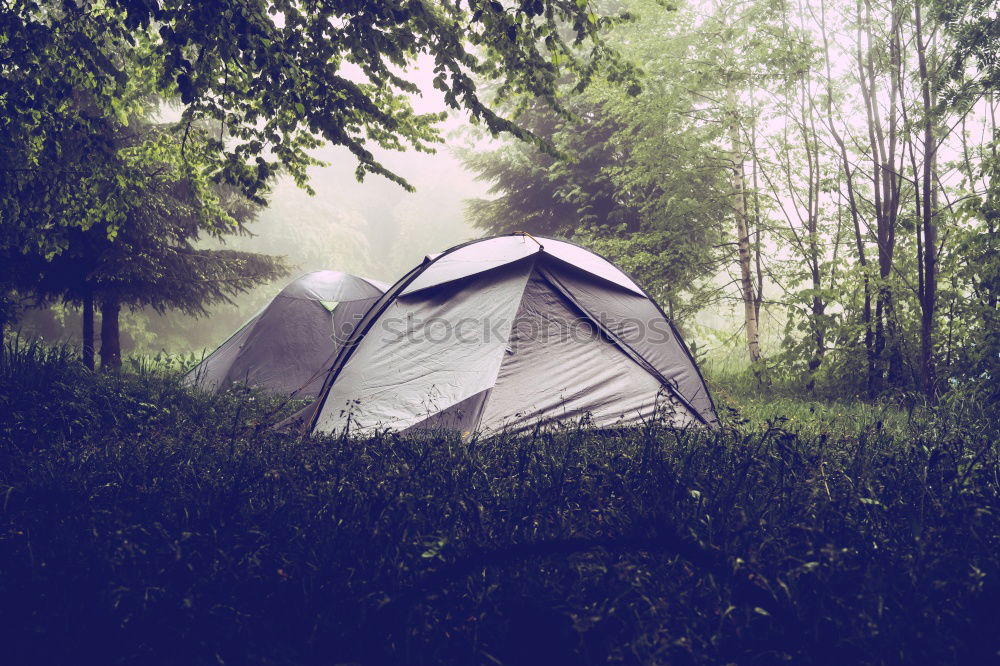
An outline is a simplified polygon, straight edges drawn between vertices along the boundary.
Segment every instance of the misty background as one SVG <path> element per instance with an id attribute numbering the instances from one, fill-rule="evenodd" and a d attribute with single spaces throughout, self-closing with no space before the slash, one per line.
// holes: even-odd
<path id="1" fill-rule="evenodd" d="M 286 257 L 291 269 L 287 276 L 234 298 L 232 303 L 209 307 L 209 316 L 198 317 L 173 310 L 161 315 L 149 308 L 122 312 L 123 347 L 130 353 L 207 353 L 226 340 L 294 278 L 315 270 L 338 270 L 392 284 L 427 255 L 487 234 L 467 221 L 465 205 L 469 199 L 490 198 L 488 186 L 464 168 L 456 152 L 463 149 L 479 149 L 491 144 L 454 113 L 442 125 L 445 142 L 434 153 L 396 152 L 372 147 L 377 160 L 415 187 L 413 193 L 379 175 L 369 175 L 360 183 L 355 177 L 356 160 L 346 149 L 327 146 L 314 154 L 326 165 L 309 168 L 313 196 L 297 186 L 290 177 L 279 177 L 273 188 L 268 205 L 248 227 L 250 235 L 225 238 L 225 243 L 207 238 L 204 247 L 223 247 Z M 733 305 L 717 305 L 699 312 L 693 321 L 682 322 L 690 343 L 724 349 L 726 355 L 739 353 L 739 327 Z M 26 312 L 19 329 L 26 336 L 79 344 L 80 316 L 78 307 L 62 303 Z M 424 112 L 440 111 L 430 103 L 417 101 L 414 106 Z M 732 280 L 725 272 L 716 278 L 721 284 Z M 771 335 L 767 342 L 776 345 L 778 336 Z"/>
<path id="2" fill-rule="evenodd" d="M 208 317 L 194 317 L 174 310 L 161 315 L 149 309 L 123 313 L 122 327 L 123 345 L 128 351 L 141 353 L 209 351 L 225 340 L 291 280 L 309 271 L 339 270 L 392 283 L 428 255 L 484 234 L 465 221 L 464 200 L 486 196 L 486 186 L 463 168 L 454 148 L 469 146 L 478 140 L 462 119 L 452 115 L 442 126 L 447 143 L 439 145 L 435 153 L 399 152 L 372 149 L 377 159 L 416 188 L 413 193 L 382 177 L 369 174 L 362 183 L 355 179 L 356 160 L 346 149 L 326 147 L 313 155 L 327 165 L 310 168 L 310 183 L 314 196 L 301 189 L 287 176 L 275 182 L 268 206 L 248 228 L 252 235 L 227 238 L 224 244 L 214 240 L 204 240 L 205 247 L 224 247 L 286 257 L 291 269 L 287 276 L 234 299 L 232 303 L 213 306 Z M 58 342 L 75 342 L 79 336 L 79 312 L 74 306 L 60 304 L 26 313 L 20 327 L 23 334 Z M 414 103 L 422 111 L 436 111 L 432 102 Z"/>
<path id="3" fill-rule="evenodd" d="M 441 94 L 432 84 L 434 65 L 432 59 L 422 54 L 406 75 L 420 87 L 422 94 L 409 96 L 411 105 L 416 113 L 447 113 L 446 119 L 438 124 L 442 139 L 433 153 L 392 151 L 368 144 L 376 160 L 414 186 L 411 192 L 379 175 L 370 174 L 360 183 L 355 176 L 357 160 L 346 148 L 327 145 L 312 154 L 325 165 L 308 168 L 312 195 L 297 186 L 290 176 L 279 177 L 272 187 L 268 205 L 248 227 L 249 235 L 202 240 L 203 248 L 226 248 L 285 257 L 291 270 L 284 277 L 233 298 L 231 303 L 208 306 L 209 316 L 194 316 L 175 310 L 160 314 L 149 308 L 121 311 L 122 346 L 126 354 L 155 354 L 159 352 L 206 355 L 231 336 L 285 286 L 300 275 L 317 270 L 338 270 L 392 284 L 431 253 L 436 253 L 463 242 L 492 234 L 471 224 L 466 213 L 466 202 L 475 199 L 493 199 L 488 182 L 477 181 L 475 174 L 464 166 L 459 154 L 464 151 L 488 151 L 517 141 L 507 134 L 494 138 L 470 122 L 467 113 L 448 109 Z M 694 316 L 675 322 L 700 360 L 708 350 L 721 363 L 740 355 L 741 324 L 738 295 L 725 287 L 734 283 L 733 266 L 727 266 L 710 281 L 727 294 L 702 307 Z M 25 312 L 18 325 L 22 335 L 55 343 L 80 344 L 81 318 L 77 305 L 57 303 Z M 765 305 L 762 315 L 771 321 L 760 341 L 765 348 L 778 347 L 785 318 L 784 308 Z M 164 106 L 158 115 L 161 122 L 180 119 L 181 107 Z M 350 65 L 344 73 L 350 78 Z"/>

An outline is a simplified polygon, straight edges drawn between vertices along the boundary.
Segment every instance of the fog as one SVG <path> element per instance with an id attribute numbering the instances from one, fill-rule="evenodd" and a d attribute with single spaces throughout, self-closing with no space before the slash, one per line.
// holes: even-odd
<path id="1" fill-rule="evenodd" d="M 213 307 L 210 316 L 198 318 L 175 313 L 162 316 L 145 312 L 134 322 L 133 339 L 136 351 L 199 351 L 216 346 L 234 332 L 289 281 L 307 272 L 326 269 L 343 271 L 392 283 L 429 254 L 483 234 L 464 221 L 464 200 L 484 196 L 487 188 L 464 169 L 453 150 L 478 141 L 465 115 L 452 111 L 439 128 L 445 141 L 437 145 L 434 153 L 388 151 L 369 145 L 377 160 L 416 188 L 413 193 L 379 175 L 367 175 L 362 183 L 355 178 L 356 159 L 343 147 L 328 146 L 312 154 L 326 165 L 309 168 L 309 183 L 316 194 L 308 194 L 287 177 L 279 179 L 272 191 L 269 205 L 249 228 L 253 236 L 228 238 L 224 247 L 285 257 L 292 268 L 288 276 L 224 304 Z M 410 96 L 410 103 L 416 113 L 436 113 L 448 110 L 439 91 L 433 88 L 433 60 L 422 55 L 406 74 L 424 93 Z"/>
<path id="2" fill-rule="evenodd" d="M 464 199 L 483 196 L 486 188 L 465 171 L 449 146 L 443 144 L 434 154 L 374 152 L 383 164 L 417 188 L 413 193 L 378 175 L 368 175 L 362 183 L 354 177 L 355 159 L 344 149 L 327 148 L 315 154 L 329 166 L 310 168 L 310 185 L 315 191 L 314 196 L 297 187 L 290 178 L 283 178 L 275 184 L 269 205 L 249 228 L 254 236 L 229 238 L 224 247 L 286 257 L 292 268 L 287 277 L 238 298 L 234 304 L 214 306 L 211 317 L 197 318 L 171 313 L 163 317 L 151 315 L 149 325 L 158 334 L 155 339 L 134 341 L 148 352 L 163 348 L 175 351 L 213 347 L 224 340 L 290 280 L 306 272 L 325 269 L 344 271 L 392 283 L 426 256 L 482 234 L 464 221 Z"/>
<path id="3" fill-rule="evenodd" d="M 125 350 L 141 353 L 200 351 L 213 348 L 230 336 L 290 280 L 309 271 L 325 269 L 345 271 L 391 283 L 429 254 L 483 234 L 466 223 L 463 213 L 465 199 L 483 196 L 487 188 L 465 171 L 451 149 L 468 141 L 459 119 L 453 118 L 442 127 L 449 140 L 433 153 L 373 151 L 384 165 L 411 183 L 417 191 L 410 192 L 380 176 L 371 174 L 359 183 L 354 174 L 356 162 L 346 149 L 327 147 L 314 155 L 328 165 L 312 167 L 309 174 L 314 196 L 307 193 L 286 176 L 275 183 L 268 206 L 248 228 L 254 235 L 228 238 L 223 247 L 286 257 L 291 269 L 288 276 L 236 298 L 232 303 L 212 306 L 208 317 L 196 317 L 173 311 L 160 315 L 152 311 L 126 312 L 121 325 Z M 21 323 L 22 333 L 59 342 L 79 342 L 79 316 L 74 308 L 59 306 L 26 314 Z M 216 241 L 203 243 L 205 247 L 220 247 Z"/>
<path id="4" fill-rule="evenodd" d="M 233 303 L 210 306 L 208 316 L 195 317 L 175 310 L 161 315 L 149 310 L 122 313 L 122 337 L 127 353 L 207 353 L 223 342 L 295 277 L 314 270 L 339 270 L 392 283 L 428 255 L 484 234 L 465 221 L 465 200 L 488 196 L 487 184 L 476 181 L 463 167 L 454 150 L 480 141 L 461 119 L 453 116 L 441 129 L 446 139 L 434 153 L 373 151 L 380 162 L 414 186 L 414 193 L 380 176 L 371 174 L 359 183 L 354 176 L 356 161 L 346 149 L 327 147 L 314 154 L 327 165 L 309 168 L 309 182 L 316 194 L 308 194 L 287 177 L 280 178 L 273 187 L 268 207 L 248 226 L 251 235 L 226 238 L 224 246 L 213 240 L 202 243 L 206 247 L 222 247 L 285 257 L 290 265 L 289 275 L 233 299 Z M 80 316 L 74 307 L 60 305 L 28 313 L 21 321 L 22 333 L 51 341 L 79 344 Z M 699 313 L 686 327 L 688 337 L 705 342 L 709 348 L 731 345 L 740 328 L 734 303 L 722 302 Z"/>
<path id="5" fill-rule="evenodd" d="M 488 187 L 463 168 L 455 150 L 472 148 L 491 149 L 500 144 L 472 128 L 466 115 L 452 110 L 439 128 L 443 140 L 433 153 L 388 151 L 369 145 L 377 160 L 416 188 L 412 193 L 383 177 L 370 173 L 362 183 L 355 178 L 356 159 L 343 147 L 328 146 L 312 154 L 325 164 L 308 169 L 313 196 L 297 186 L 290 177 L 279 178 L 273 185 L 268 205 L 248 227 L 251 235 L 227 237 L 223 243 L 208 239 L 201 244 L 208 249 L 222 247 L 285 257 L 291 269 L 285 277 L 234 298 L 232 302 L 212 305 L 207 316 L 192 316 L 175 310 L 160 314 L 150 310 L 122 313 L 122 342 L 126 353 L 207 353 L 222 343 L 293 279 L 305 273 L 322 269 L 339 270 L 392 283 L 428 255 L 485 234 L 465 221 L 465 200 L 488 197 Z M 76 307 L 60 305 L 27 313 L 20 322 L 22 333 L 55 342 L 80 343 L 80 317 Z M 729 342 L 739 319 L 732 303 L 720 303 L 699 313 L 696 321 L 688 322 L 686 333 L 715 347 Z M 425 94 L 409 97 L 415 112 L 436 113 L 447 110 L 440 93 L 432 87 L 433 62 L 422 56 L 408 75 Z M 163 107 L 157 117 L 163 122 L 181 119 L 181 108 Z"/>

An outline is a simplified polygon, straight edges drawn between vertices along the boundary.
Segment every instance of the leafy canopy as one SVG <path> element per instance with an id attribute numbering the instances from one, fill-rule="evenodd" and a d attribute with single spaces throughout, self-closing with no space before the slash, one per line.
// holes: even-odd
<path id="1" fill-rule="evenodd" d="M 199 182 L 192 161 L 207 139 L 201 127 L 188 132 L 188 156 L 181 156 L 182 137 L 172 125 L 155 123 L 133 116 L 127 125 L 116 125 L 105 139 L 112 148 L 104 157 L 106 165 L 91 178 L 96 190 L 113 189 L 113 216 L 84 228 L 70 225 L 57 229 L 64 250 L 55 255 L 9 248 L 3 255 L 5 270 L 0 271 L 0 282 L 24 293 L 33 293 L 40 303 L 56 298 L 78 303 L 88 299 L 125 304 L 134 308 L 149 307 L 161 312 L 169 308 L 180 309 L 191 314 L 206 315 L 206 307 L 285 274 L 285 263 L 272 257 L 246 252 L 200 249 L 196 244 L 206 231 L 218 236 L 246 232 L 246 226 L 260 210 L 231 186 Z M 130 174 L 126 184 L 117 192 L 122 173 Z"/>
<path id="2" fill-rule="evenodd" d="M 358 161 L 357 176 L 375 172 L 405 185 L 405 180 L 383 167 L 368 149 L 372 143 L 388 148 L 428 150 L 439 135 L 434 126 L 440 115 L 414 113 L 407 96 L 421 92 L 405 70 L 421 53 L 434 57 L 434 83 L 452 109 L 464 109 L 492 132 L 506 131 L 527 139 L 528 133 L 493 109 L 477 88 L 475 78 L 495 80 L 499 99 L 523 93 L 555 103 L 556 80 L 568 75 L 584 86 L 602 66 L 608 79 L 631 78 L 632 69 L 620 62 L 599 35 L 602 28 L 618 19 L 596 16 L 587 0 L 456 1 L 398 0 L 377 3 L 320 1 L 304 3 L 287 0 L 65 0 L 61 3 L 30 1 L 0 6 L 0 106 L 5 118 L 2 133 L 26 143 L 41 140 L 67 123 L 86 123 L 93 119 L 86 110 L 70 114 L 66 100 L 85 98 L 99 116 L 120 114 L 128 83 L 123 53 L 139 54 L 139 64 L 148 67 L 163 92 L 177 92 L 184 106 L 183 124 L 211 118 L 221 129 L 211 146 L 217 156 L 212 175 L 237 185 L 251 196 L 258 196 L 273 173 L 284 167 L 303 185 L 309 150 L 324 141 L 347 147 Z"/>

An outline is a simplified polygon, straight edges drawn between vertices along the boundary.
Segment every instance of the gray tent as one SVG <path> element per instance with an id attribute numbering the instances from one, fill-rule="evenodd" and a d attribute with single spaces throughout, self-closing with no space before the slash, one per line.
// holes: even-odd
<path id="1" fill-rule="evenodd" d="M 302 414 L 312 432 L 352 432 L 361 434 L 383 428 L 399 431 L 440 428 L 486 433 L 521 431 L 542 423 L 583 419 L 597 427 L 633 424 L 660 417 L 677 426 L 702 424 L 714 427 L 719 423 L 707 387 L 683 341 L 657 304 L 638 286 L 610 262 L 581 247 L 562 241 L 515 234 L 470 242 L 429 258 L 390 288 L 368 312 L 333 362 L 315 406 Z"/>
<path id="2" fill-rule="evenodd" d="M 388 285 L 336 271 L 316 271 L 302 276 L 289 284 L 265 307 L 185 377 L 186 384 L 212 391 L 220 390 L 234 382 L 243 382 L 274 393 L 299 398 L 315 398 L 323 384 L 323 380 L 340 347 L 369 308 L 387 289 Z"/>

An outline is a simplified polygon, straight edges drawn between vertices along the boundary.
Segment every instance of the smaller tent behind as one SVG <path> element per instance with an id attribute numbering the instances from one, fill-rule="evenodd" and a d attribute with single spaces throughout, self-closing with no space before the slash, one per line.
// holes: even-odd
<path id="1" fill-rule="evenodd" d="M 186 384 L 214 392 L 240 381 L 275 394 L 299 398 L 315 398 L 321 388 L 327 370 L 335 358 L 340 347 L 369 308 L 384 292 L 388 285 L 342 272 L 325 270 L 309 273 L 291 282 L 267 305 L 217 349 L 208 356 L 185 377 Z"/>

